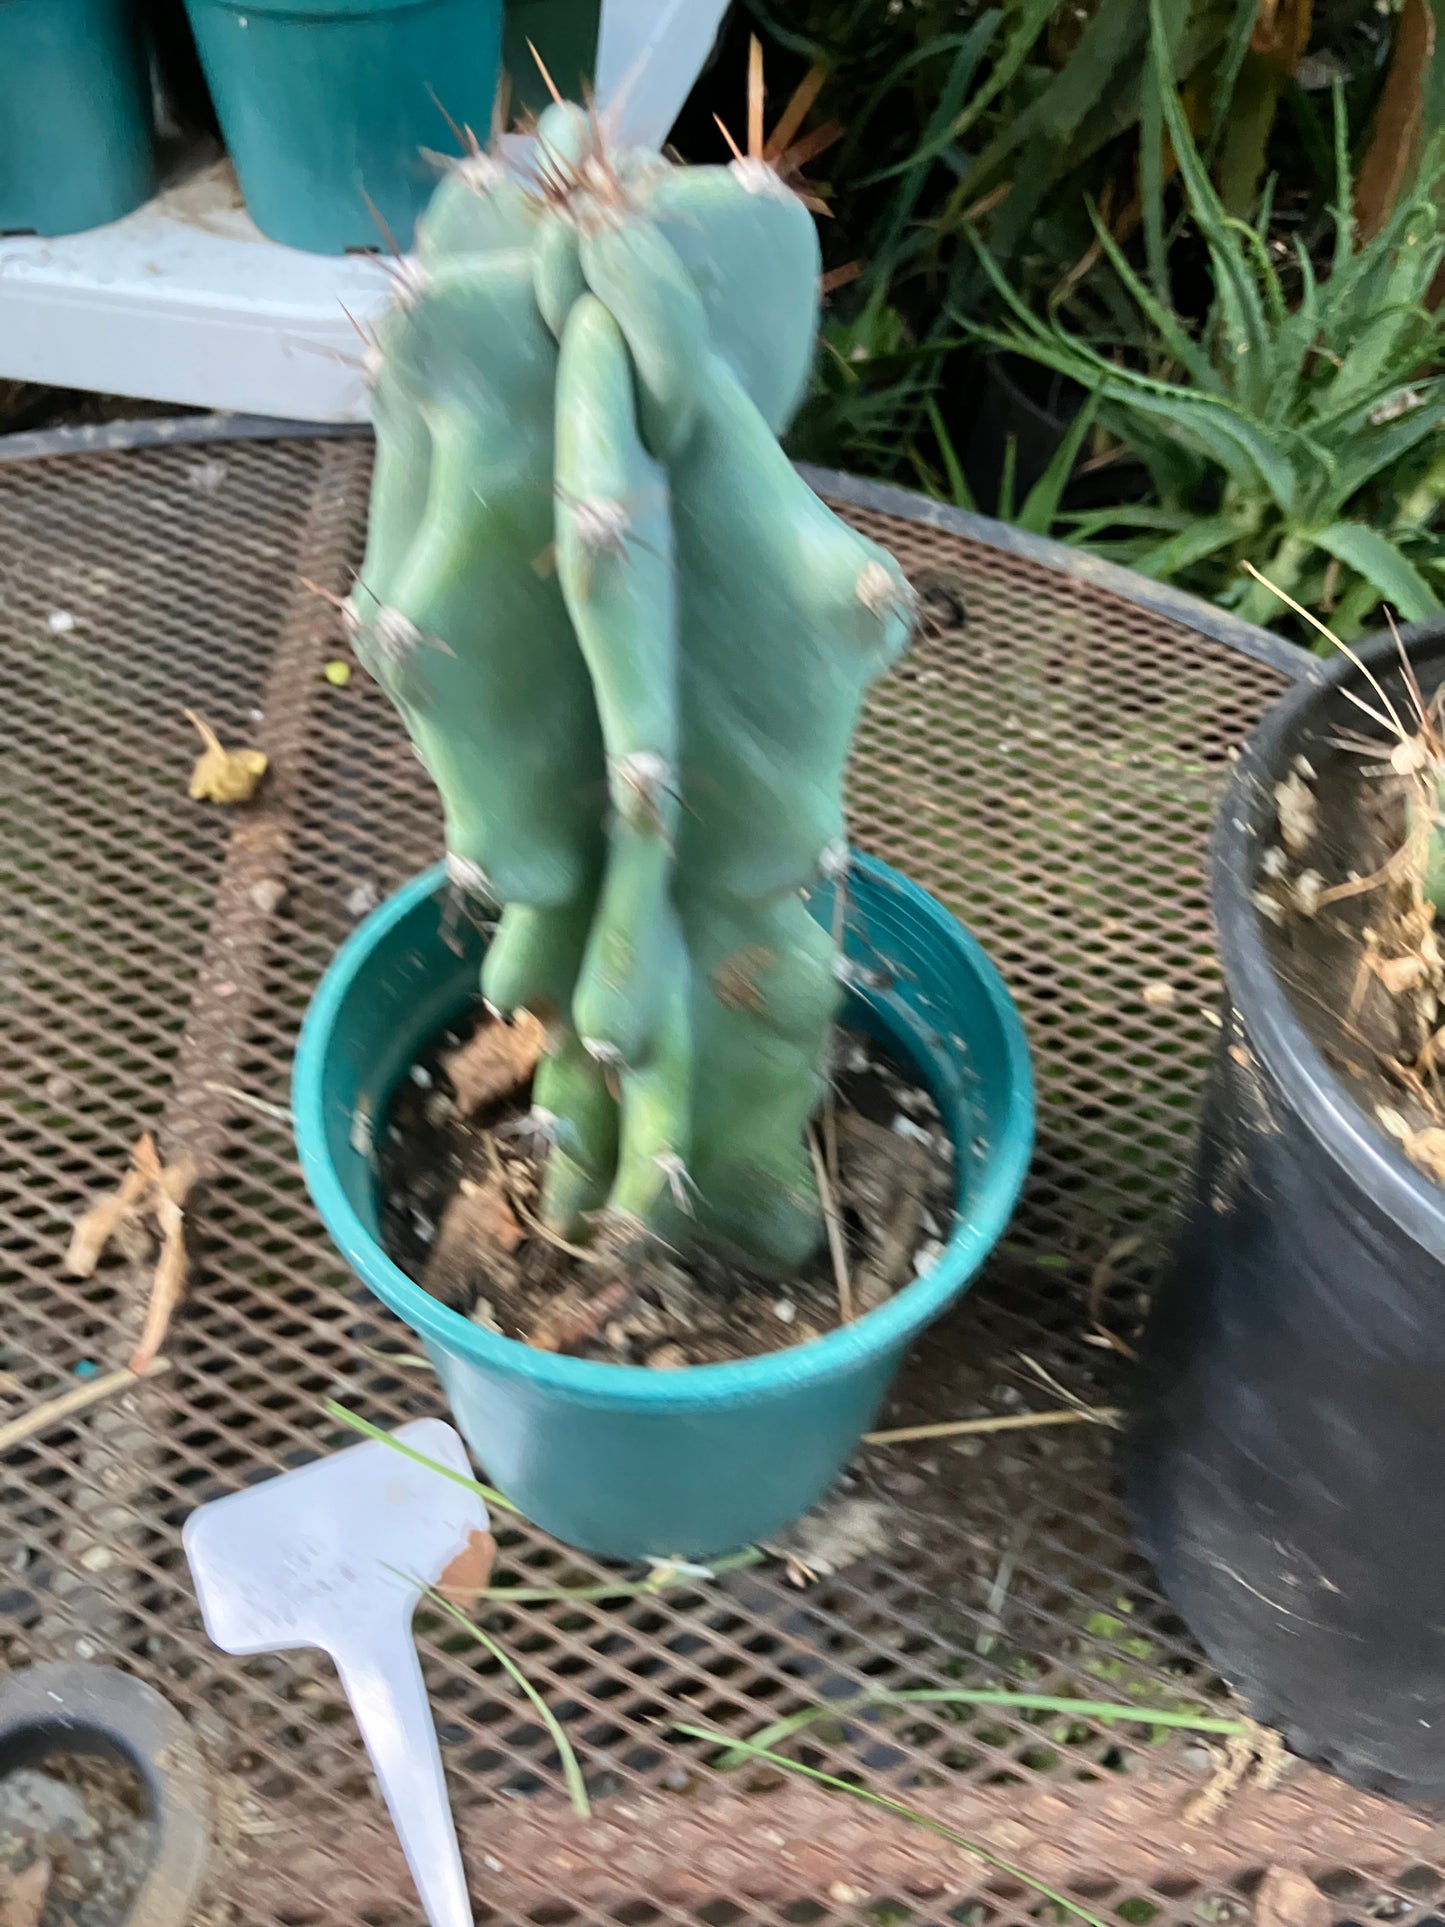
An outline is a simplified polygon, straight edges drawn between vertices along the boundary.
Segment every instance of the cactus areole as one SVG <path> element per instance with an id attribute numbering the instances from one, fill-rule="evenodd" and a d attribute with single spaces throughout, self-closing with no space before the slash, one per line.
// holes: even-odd
<path id="1" fill-rule="evenodd" d="M 539 1016 L 549 1041 L 534 1084 L 534 1120 L 549 1142 L 542 1207 L 549 1227 L 566 1239 L 659 1237 L 705 1243 L 765 1272 L 786 1273 L 811 1255 L 822 1228 L 807 1138 L 840 996 L 838 947 L 808 914 L 803 892 L 848 864 L 840 784 L 862 694 L 907 642 L 912 594 L 894 558 L 841 522 L 796 474 L 777 441 L 803 394 L 815 345 L 821 260 L 811 214 L 766 160 L 684 169 L 648 152 L 615 151 L 583 110 L 560 105 L 545 115 L 526 169 L 478 152 L 439 185 L 369 362 L 377 451 L 367 554 L 346 608 L 357 652 L 394 701 L 442 798 L 451 882 L 496 924 L 481 982 L 491 1007 Z"/>

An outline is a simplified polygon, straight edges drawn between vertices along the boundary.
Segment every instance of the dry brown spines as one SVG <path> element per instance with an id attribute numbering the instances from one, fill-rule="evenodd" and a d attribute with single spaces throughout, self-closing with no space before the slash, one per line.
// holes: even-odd
<path id="1" fill-rule="evenodd" d="M 600 118 L 590 109 L 586 111 L 586 139 L 576 157 L 561 151 L 538 129 L 528 193 L 539 213 L 551 213 L 585 233 L 620 224 L 636 210 L 636 203 L 611 156 L 607 136 Z"/>

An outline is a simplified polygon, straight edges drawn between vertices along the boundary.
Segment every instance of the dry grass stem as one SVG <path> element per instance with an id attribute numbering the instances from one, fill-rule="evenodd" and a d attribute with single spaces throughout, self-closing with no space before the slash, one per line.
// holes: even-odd
<path id="1" fill-rule="evenodd" d="M 8 1451 L 66 1420 L 143 1380 L 158 1376 L 171 1369 L 169 1359 L 156 1357 L 140 1372 L 129 1368 L 119 1368 L 91 1379 L 71 1390 L 33 1407 L 27 1412 L 0 1425 L 0 1452 Z"/>
<path id="2" fill-rule="evenodd" d="M 1086 1407 L 1081 1405 L 1037 1413 L 1023 1413 L 930 1423 L 864 1434 L 864 1444 L 879 1446 L 1028 1429 L 1090 1423 L 1115 1426 L 1122 1417 L 1122 1407 Z"/>
<path id="3" fill-rule="evenodd" d="M 837 1290 L 841 1324 L 852 1323 L 856 1315 L 846 1249 L 841 1222 L 823 1153 L 816 1132 L 810 1128 L 808 1135 L 809 1148 L 823 1212 Z"/>

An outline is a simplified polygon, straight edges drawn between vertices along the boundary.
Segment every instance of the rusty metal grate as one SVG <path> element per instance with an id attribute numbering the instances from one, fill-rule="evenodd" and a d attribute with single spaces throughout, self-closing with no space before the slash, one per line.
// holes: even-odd
<path id="1" fill-rule="evenodd" d="M 71 1654 L 114 1659 L 157 1683 L 192 1719 L 214 1772 L 220 1820 L 209 1927 L 414 1927 L 416 1905 L 327 1663 L 303 1655 L 234 1663 L 202 1637 L 178 1543 L 190 1506 L 334 1443 L 318 1408 L 332 1394 L 387 1422 L 434 1408 L 431 1380 L 378 1357 L 408 1340 L 347 1276 L 314 1223 L 283 1121 L 292 1039 L 316 976 L 359 914 L 437 850 L 432 800 L 384 699 L 361 675 L 339 690 L 320 671 L 343 648 L 329 612 L 296 578 L 342 589 L 363 535 L 368 447 L 322 439 L 77 455 L 0 467 L 0 886 L 6 917 L 0 963 L 4 1417 L 125 1356 L 145 1281 L 122 1264 L 77 1287 L 58 1268 L 72 1218 L 87 1195 L 112 1183 L 141 1127 L 205 1160 L 193 1290 L 171 1338 L 172 1375 L 23 1446 L 0 1468 L 0 1633 L 6 1665 Z M 816 1701 L 962 1680 L 1149 1703 L 1220 1689 L 1128 1542 L 1104 1433 L 1081 1427 L 866 1453 L 854 1476 L 893 1506 L 887 1551 L 801 1593 L 766 1568 L 646 1600 L 508 1608 L 490 1621 L 566 1723 L 599 1807 L 591 1826 L 570 1817 L 548 1737 L 484 1653 L 441 1637 L 422 1642 L 481 1921 L 553 1924 L 1011 1923 L 1065 1916 L 908 1824 L 797 1782 L 718 1777 L 668 1726 L 698 1718 L 737 1733 Z M 989 1275 L 911 1364 L 896 1407 L 905 1422 L 1055 1403 L 1028 1361 L 1091 1401 L 1115 1393 L 1114 1355 L 1090 1339 L 1090 1286 L 1106 1324 L 1133 1324 L 1187 1143 L 1216 984 L 1201 866 L 1202 838 L 1232 750 L 1283 682 L 1278 671 L 1079 577 L 877 507 L 846 511 L 896 551 L 926 596 L 930 632 L 872 705 L 853 769 L 854 834 L 956 907 L 988 943 L 1026 1012 L 1041 1074 L 1040 1144 L 1025 1207 Z M 1264 1869 L 1299 1859 L 1320 1879 L 1325 1919 L 1437 1919 L 1445 1838 L 1424 1820 L 1299 1768 L 1276 1793 L 1243 1792 L 1214 1830 L 1184 1829 L 1178 1813 L 1208 1764 L 1188 1738 L 1150 1745 L 1140 1729 L 919 1709 L 811 1731 L 808 1756 L 908 1799 L 1129 1927 L 1244 1922 Z M 189 705 L 274 759 L 264 803 L 236 818 L 188 802 Z M 505 1566 L 534 1586 L 588 1583 L 601 1569 L 523 1527 L 504 1535 Z"/>

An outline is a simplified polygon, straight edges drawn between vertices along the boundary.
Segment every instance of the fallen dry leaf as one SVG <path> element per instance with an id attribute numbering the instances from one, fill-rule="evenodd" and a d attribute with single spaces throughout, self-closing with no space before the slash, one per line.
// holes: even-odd
<path id="1" fill-rule="evenodd" d="M 1422 982 L 1426 974 L 1426 966 L 1422 957 L 1413 954 L 1387 959 L 1378 958 L 1373 959 L 1375 972 L 1388 993 L 1393 996 L 1401 994 Z"/>
<path id="2" fill-rule="evenodd" d="M 162 1247 L 154 1272 L 142 1333 L 129 1362 L 131 1371 L 142 1374 L 158 1355 L 173 1315 L 183 1295 L 188 1274 L 188 1263 L 184 1238 L 184 1212 L 162 1186 L 153 1191 L 153 1202 L 162 1235 Z"/>
<path id="3" fill-rule="evenodd" d="M 195 1164 L 188 1157 L 162 1169 L 152 1140 L 148 1136 L 144 1141 L 147 1155 L 142 1166 L 149 1180 L 149 1202 L 162 1237 L 161 1251 L 156 1264 L 142 1332 L 129 1366 L 137 1374 L 145 1372 L 159 1353 L 175 1309 L 183 1295 L 188 1273 L 182 1205 L 197 1176 Z"/>
<path id="4" fill-rule="evenodd" d="M 265 752 L 253 749 L 226 750 L 209 724 L 192 709 L 184 712 L 201 737 L 205 747 L 195 763 L 189 785 L 190 798 L 230 805 L 245 803 L 253 797 L 269 766 Z"/>
<path id="5" fill-rule="evenodd" d="M 437 1591 L 453 1604 L 464 1605 L 471 1602 L 489 1586 L 498 1548 L 490 1531 L 474 1528 L 470 1533 L 466 1544 L 445 1568 L 437 1582 Z"/>
<path id="6" fill-rule="evenodd" d="M 615 1280 L 591 1297 L 584 1299 L 575 1294 L 567 1294 L 543 1313 L 526 1340 L 534 1349 L 555 1352 L 569 1348 L 595 1335 L 612 1315 L 622 1309 L 633 1295 L 633 1286 L 627 1278 Z"/>
<path id="7" fill-rule="evenodd" d="M 500 1174 L 481 1183 L 465 1179 L 461 1180 L 459 1190 L 472 1201 L 468 1216 L 475 1232 L 509 1253 L 516 1251 L 525 1238 L 525 1231 L 518 1221 L 506 1192 L 504 1177 Z"/>
<path id="8" fill-rule="evenodd" d="M 1302 1870 L 1276 1865 L 1268 1869 L 1257 1890 L 1254 1901 L 1254 1927 L 1325 1927 L 1333 1913 L 1329 1900 Z"/>
<path id="9" fill-rule="evenodd" d="M 518 1011 L 510 1021 L 500 1019 L 484 1025 L 464 1044 L 441 1061 L 455 1092 L 458 1111 L 464 1119 L 490 1104 L 517 1092 L 532 1077 L 545 1045 L 545 1028 L 530 1012 Z"/>
<path id="10" fill-rule="evenodd" d="M 102 1255 L 123 1224 L 133 1219 L 139 1210 L 150 1188 L 151 1181 L 137 1161 L 133 1163 L 118 1188 L 89 1206 L 75 1225 L 63 1265 L 69 1275 L 80 1278 L 92 1276 Z M 138 1160 L 140 1149 L 139 1143 L 131 1155 Z"/>
<path id="11" fill-rule="evenodd" d="M 183 1294 L 188 1270 L 184 1239 L 184 1202 L 198 1175 L 194 1161 L 187 1157 L 163 1168 L 152 1134 L 145 1132 L 131 1149 L 132 1164 L 118 1190 L 89 1207 L 75 1226 L 64 1264 L 71 1276 L 90 1277 L 110 1241 L 133 1229 L 135 1243 L 128 1255 L 140 1259 L 147 1241 L 141 1222 L 143 1213 L 149 1213 L 161 1235 L 161 1247 L 154 1271 L 144 1326 L 129 1369 L 143 1375 L 157 1357 L 175 1308 Z"/>
<path id="12" fill-rule="evenodd" d="M 1268 59 L 1289 74 L 1293 73 L 1308 46 L 1312 16 L 1312 0 L 1261 0 L 1249 42 L 1252 52 Z"/>
<path id="13" fill-rule="evenodd" d="M 38 1927 L 43 1915 L 50 1888 L 52 1869 L 49 1859 L 40 1856 L 21 1873 L 0 1875 L 0 1927 Z"/>
<path id="14" fill-rule="evenodd" d="M 1373 136 L 1356 172 L 1354 211 L 1358 246 L 1377 234 L 1396 204 L 1416 165 L 1425 108 L 1425 85 L 1435 50 L 1436 27 L 1429 0 L 1403 0 L 1397 24 L 1390 67 L 1379 99 Z"/>
<path id="15" fill-rule="evenodd" d="M 486 1278 L 487 1296 L 506 1298 L 518 1283 L 518 1265 L 513 1255 L 526 1236 L 508 1202 L 500 1175 L 480 1181 L 463 1180 L 445 1208 L 421 1279 L 428 1292 L 454 1309 L 469 1311 L 476 1292 L 478 1277 Z"/>

